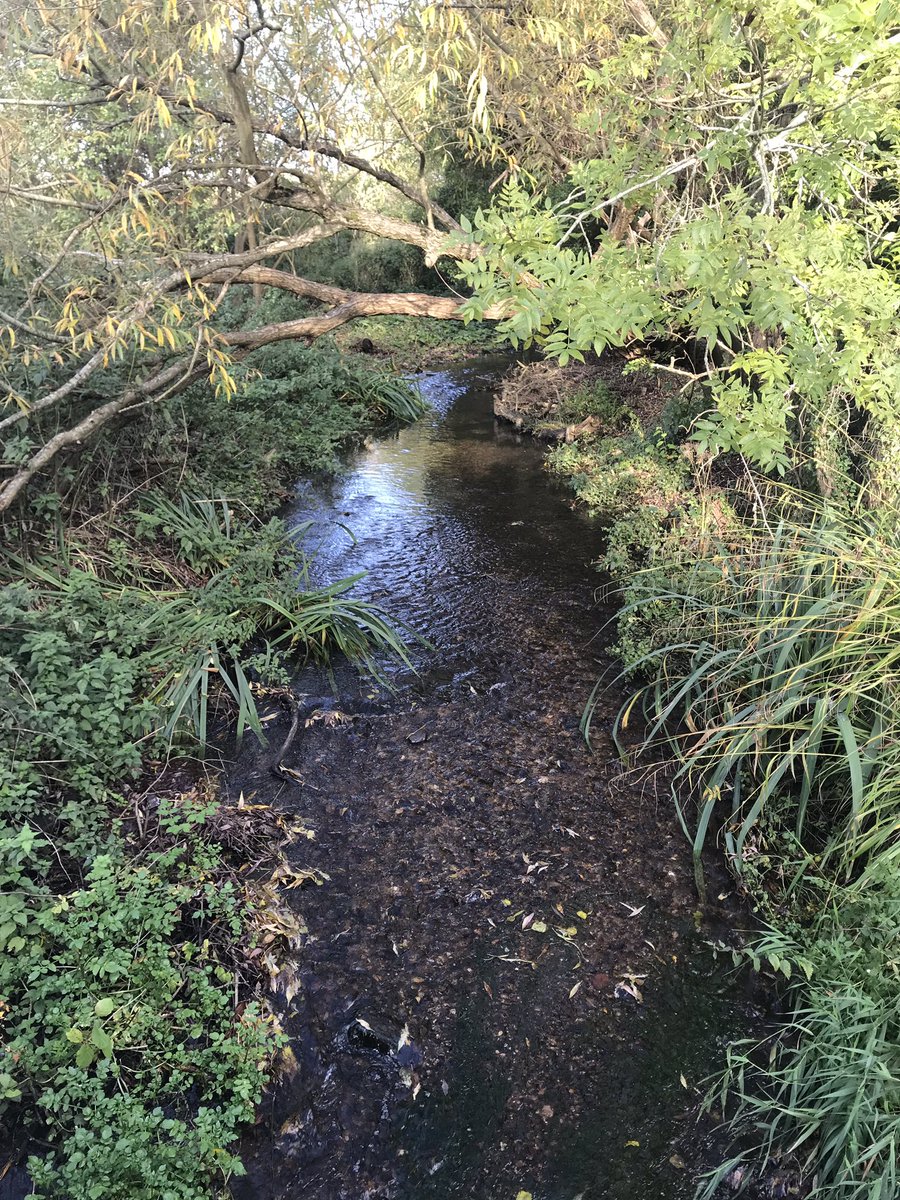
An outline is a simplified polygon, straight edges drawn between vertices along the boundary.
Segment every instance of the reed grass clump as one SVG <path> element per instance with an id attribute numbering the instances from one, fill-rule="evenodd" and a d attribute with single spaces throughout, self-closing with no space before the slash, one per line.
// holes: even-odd
<path id="1" fill-rule="evenodd" d="M 795 1171 L 803 1195 L 832 1200 L 888 1200 L 898 1194 L 900 1142 L 900 583 L 900 513 L 837 506 L 783 488 L 725 541 L 704 546 L 689 571 L 679 563 L 679 587 L 642 591 L 633 583 L 631 613 L 654 602 L 667 613 L 667 640 L 631 666 L 645 678 L 618 716 L 620 744 L 638 727 L 639 749 L 671 754 L 678 816 L 691 841 L 698 887 L 704 889 L 703 856 L 714 844 L 721 848 L 764 928 L 736 958 L 774 972 L 781 982 L 789 1018 L 763 1043 L 732 1046 L 723 1078 L 708 1098 L 731 1122 L 736 1151 L 703 1185 L 702 1194 L 711 1198 L 727 1178 L 729 1192 L 764 1186 L 772 1165 Z"/>
<path id="2" fill-rule="evenodd" d="M 781 516 L 760 521 L 741 544 L 711 548 L 722 574 L 711 588 L 705 561 L 697 564 L 703 586 L 657 596 L 660 601 L 681 606 L 681 636 L 635 664 L 651 675 L 619 716 L 622 729 L 639 708 L 648 722 L 641 738 L 647 748 L 665 737 L 677 758 L 679 790 L 702 798 L 694 818 L 681 803 L 678 813 L 690 834 L 700 881 L 702 850 L 712 836 L 719 836 L 737 874 L 759 850 L 762 826 L 791 831 L 800 843 L 815 850 L 839 878 L 900 854 L 895 835 L 900 815 L 900 527 L 885 517 L 835 511 L 814 502 L 799 508 L 796 494 L 784 494 Z"/>
<path id="3" fill-rule="evenodd" d="M 253 679 L 286 663 L 325 662 L 340 654 L 377 675 L 386 660 L 409 661 L 403 635 L 380 608 L 351 596 L 359 575 L 318 587 L 310 582 L 310 561 L 299 546 L 303 528 L 289 532 L 279 519 L 263 524 L 236 518 L 227 503 L 182 495 L 174 500 L 148 496 L 128 521 L 94 541 L 71 537 L 58 550 L 30 560 L 8 557 L 6 586 L 0 586 L 0 746 L 4 751 L 0 775 L 0 824 L 7 806 L 23 817 L 37 805 L 45 788 L 92 799 L 138 768 L 143 754 L 179 739 L 205 750 L 216 708 L 230 706 L 238 737 L 249 729 L 263 738 Z"/>

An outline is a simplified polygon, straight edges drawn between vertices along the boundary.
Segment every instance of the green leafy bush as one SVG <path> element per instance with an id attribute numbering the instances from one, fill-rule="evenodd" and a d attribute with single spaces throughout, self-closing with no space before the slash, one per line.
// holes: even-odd
<path id="1" fill-rule="evenodd" d="M 426 407 L 411 386 L 390 373 L 338 353 L 332 343 L 320 342 L 313 348 L 287 343 L 267 347 L 237 371 L 238 393 L 227 403 L 217 398 L 209 386 L 196 386 L 162 418 L 173 440 L 172 457 L 189 450 L 188 471 L 193 492 L 238 497 L 251 508 L 266 511 L 275 506 L 284 483 L 308 472 L 335 470 L 338 454 L 363 432 L 389 420 L 413 421 Z"/>
<path id="2" fill-rule="evenodd" d="M 682 503 L 686 489 L 690 486 L 689 464 L 675 449 L 652 441 L 635 433 L 622 437 L 604 437 L 594 441 L 563 444 L 551 451 L 547 461 L 551 470 L 568 478 L 578 497 L 592 510 L 609 520 L 632 514 L 636 509 L 653 507 L 663 516 L 670 514 Z"/>
<path id="3" fill-rule="evenodd" d="M 595 379 L 570 394 L 564 396 L 554 416 L 556 422 L 563 425 L 580 422 L 591 416 L 596 417 L 601 421 L 605 430 L 627 431 L 629 427 L 634 425 L 634 418 L 624 401 L 617 397 L 602 379 Z"/>
<path id="4" fill-rule="evenodd" d="M 221 956 L 221 948 L 240 937 L 246 918 L 243 900 L 232 883 L 212 882 L 219 858 L 215 847 L 176 845 L 131 863 L 118 852 L 96 856 L 81 887 L 60 896 L 46 882 L 56 876 L 51 845 L 26 825 L 14 833 L 0 830 L 0 994 L 6 1013 L 0 1044 L 0 1114 L 14 1102 L 42 1128 L 54 1149 L 29 1164 L 37 1195 L 97 1200 L 202 1199 L 213 1185 L 242 1170 L 232 1150 L 242 1124 L 252 1119 L 278 1039 L 270 1021 L 252 1002 L 234 1016 L 234 966 Z"/>

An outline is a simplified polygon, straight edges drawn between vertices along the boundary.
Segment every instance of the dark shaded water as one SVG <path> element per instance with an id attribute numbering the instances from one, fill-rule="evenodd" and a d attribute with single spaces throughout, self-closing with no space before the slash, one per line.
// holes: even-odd
<path id="1" fill-rule="evenodd" d="M 422 380 L 434 411 L 417 425 L 366 447 L 336 481 L 301 486 L 288 517 L 315 521 L 316 571 L 326 581 L 367 570 L 358 590 L 431 641 L 413 651 L 419 674 L 397 670 L 393 696 L 338 670 L 334 697 L 322 705 L 350 719 L 312 724 L 285 760 L 295 775 L 280 785 L 269 772 L 271 756 L 248 750 L 232 771 L 230 786 L 297 812 L 317 833 L 298 853 L 299 864 L 327 872 L 327 882 L 294 894 L 310 934 L 299 963 L 301 987 L 282 1016 L 299 1065 L 274 1090 L 259 1128 L 243 1148 L 250 1176 L 234 1185 L 238 1198 L 513 1200 L 523 1190 L 540 1200 L 669 1200 L 691 1194 L 693 1171 L 707 1165 L 696 1112 L 701 1080 L 716 1066 L 727 1038 L 747 1025 L 746 1007 L 732 980 L 718 973 L 702 936 L 687 851 L 667 802 L 649 779 L 623 773 L 602 730 L 592 755 L 579 737 L 578 715 L 599 670 L 609 670 L 608 713 L 622 700 L 599 632 L 612 613 L 595 596 L 599 530 L 546 477 L 541 449 L 494 423 L 490 390 L 500 363 L 480 362 Z M 318 696 L 327 680 L 307 672 L 297 687 Z"/>

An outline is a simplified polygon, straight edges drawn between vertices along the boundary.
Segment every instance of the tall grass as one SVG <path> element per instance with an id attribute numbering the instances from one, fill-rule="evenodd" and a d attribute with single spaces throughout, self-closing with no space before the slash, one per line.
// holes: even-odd
<path id="1" fill-rule="evenodd" d="M 710 1198 L 728 1177 L 728 1191 L 768 1186 L 771 1166 L 796 1175 L 798 1194 L 835 1200 L 890 1200 L 900 1189 L 900 664 L 900 520 L 895 512 L 844 511 L 787 490 L 736 539 L 701 554 L 684 589 L 644 597 L 680 614 L 678 637 L 637 664 L 648 678 L 619 714 L 618 737 L 641 713 L 641 747 L 667 747 L 675 762 L 674 790 L 680 819 L 691 841 L 698 886 L 703 889 L 702 853 L 717 841 L 767 927 L 747 952 L 756 965 L 769 965 L 787 985 L 789 1019 L 763 1043 L 732 1046 L 722 1082 L 710 1099 L 728 1116 L 739 1149 L 700 1189 Z"/>
<path id="2" fill-rule="evenodd" d="M 172 500 L 157 496 L 145 497 L 134 521 L 144 541 L 115 539 L 100 546 L 68 542 L 60 555 L 33 560 L 9 557 L 4 567 L 10 578 L 26 582 L 33 607 L 63 612 L 95 629 L 98 652 L 107 647 L 139 665 L 145 696 L 153 702 L 155 718 L 147 733 L 169 740 L 188 732 L 204 751 L 209 738 L 211 713 L 222 698 L 233 703 L 239 739 L 248 728 L 264 741 L 252 677 L 252 663 L 327 661 L 340 654 L 379 677 L 384 657 L 410 664 L 403 633 L 380 607 L 351 597 L 359 574 L 325 587 L 309 587 L 309 561 L 297 545 L 305 527 L 289 532 L 277 519 L 263 526 L 235 518 L 226 502 L 182 496 Z"/>
<path id="3" fill-rule="evenodd" d="M 705 568 L 703 587 L 656 598 L 681 605 L 683 639 L 650 653 L 639 666 L 653 675 L 651 682 L 636 692 L 619 717 L 622 730 L 640 708 L 648 722 L 642 736 L 645 747 L 667 738 L 677 755 L 679 791 L 702 797 L 693 819 L 680 803 L 679 814 L 692 839 L 698 879 L 702 884 L 701 853 L 711 836 L 719 836 L 737 873 L 758 850 L 761 826 L 774 820 L 825 857 L 844 875 L 887 853 L 894 862 L 900 854 L 895 838 L 900 810 L 900 521 L 836 512 L 810 501 L 798 511 L 796 496 L 788 495 L 791 511 L 748 531 L 743 548 L 730 554 L 720 547 L 722 577 L 711 590 Z"/>
<path id="4" fill-rule="evenodd" d="M 355 374 L 356 388 L 355 397 L 365 405 L 366 409 L 392 421 L 407 423 L 415 422 L 428 411 L 428 405 L 415 385 L 400 377 L 384 372 L 359 371 Z"/>

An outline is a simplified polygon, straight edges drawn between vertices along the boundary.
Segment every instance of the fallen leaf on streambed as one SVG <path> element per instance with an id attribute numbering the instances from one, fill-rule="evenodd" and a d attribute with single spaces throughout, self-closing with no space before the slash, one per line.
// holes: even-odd
<path id="1" fill-rule="evenodd" d="M 631 904 L 624 902 L 619 902 L 621 906 L 622 906 L 629 910 L 628 915 L 631 917 L 635 917 L 641 914 L 647 906 L 645 904 L 639 907 L 632 906 Z"/>
<path id="2" fill-rule="evenodd" d="M 532 1193 L 525 1191 L 519 1191 L 516 1196 L 515 1200 L 533 1200 Z"/>
<path id="3" fill-rule="evenodd" d="M 310 717 L 305 720 L 304 727 L 309 728 L 316 723 L 320 722 L 324 724 L 326 728 L 331 728 L 342 725 L 351 723 L 355 718 L 338 710 L 327 710 L 317 709 Z"/>
<path id="4" fill-rule="evenodd" d="M 548 928 L 546 923 L 542 921 L 535 921 L 530 925 L 531 931 L 539 933 L 546 933 Z"/>
<path id="5" fill-rule="evenodd" d="M 623 998 L 626 996 L 634 1000 L 638 1003 L 643 1003 L 643 998 L 642 993 L 637 983 L 642 982 L 646 977 L 640 976 L 626 975 L 624 979 L 619 982 L 615 985 L 614 994 L 616 998 Z"/>
<path id="6" fill-rule="evenodd" d="M 626 1147 L 631 1147 L 636 1148 L 640 1146 L 640 1142 L 637 1140 L 628 1140 L 625 1144 Z"/>
<path id="7" fill-rule="evenodd" d="M 532 923 L 534 921 L 535 913 L 533 912 L 524 917 L 522 921 L 522 926 L 521 926 L 523 930 L 527 929 Z"/>
<path id="8" fill-rule="evenodd" d="M 569 994 L 569 999 L 573 998 L 582 986 L 581 980 L 570 989 Z"/>

